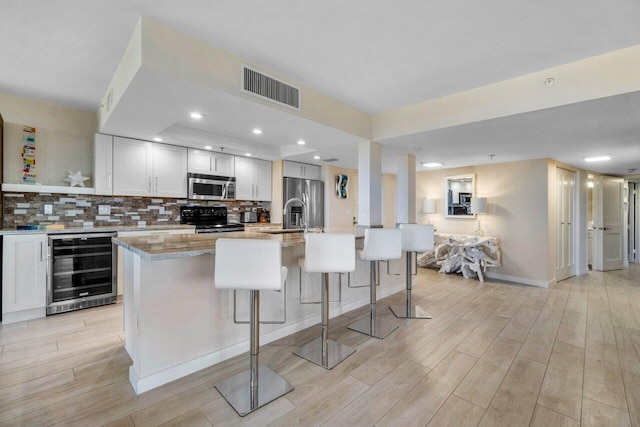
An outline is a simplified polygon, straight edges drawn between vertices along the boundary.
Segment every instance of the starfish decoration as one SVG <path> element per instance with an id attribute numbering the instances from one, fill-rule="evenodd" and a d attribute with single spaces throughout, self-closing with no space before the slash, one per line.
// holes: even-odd
<path id="1" fill-rule="evenodd" d="M 73 187 L 77 185 L 81 187 L 84 187 L 84 181 L 88 180 L 91 178 L 82 176 L 80 169 L 79 171 L 78 171 L 74 173 L 70 171 L 69 172 L 68 177 L 63 179 L 64 181 L 69 182 L 71 187 Z"/>

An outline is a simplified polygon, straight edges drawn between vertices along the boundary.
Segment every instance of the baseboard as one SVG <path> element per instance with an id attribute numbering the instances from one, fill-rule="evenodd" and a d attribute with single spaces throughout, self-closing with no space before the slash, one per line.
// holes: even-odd
<path id="1" fill-rule="evenodd" d="M 578 271 L 577 275 L 580 276 L 585 275 L 589 273 L 589 269 L 587 268 L 583 269 L 582 269 Z"/>
<path id="2" fill-rule="evenodd" d="M 3 313 L 2 322 L 0 322 L 4 325 L 24 321 L 37 319 L 46 317 L 46 306 L 41 308 L 31 309 L 14 312 L 8 312 Z"/>
<path id="3" fill-rule="evenodd" d="M 525 285 L 532 286 L 547 288 L 552 284 L 555 283 L 555 278 L 550 281 L 542 281 L 529 279 L 516 276 L 507 275 L 490 272 L 486 272 L 484 276 L 494 279 L 502 280 L 506 281 Z"/>
<path id="4" fill-rule="evenodd" d="M 143 378 L 140 378 L 132 365 L 129 370 L 129 378 L 136 394 L 140 394 L 216 364 L 249 351 L 250 344 L 248 340 L 224 348 Z M 260 335 L 260 344 L 264 345 L 305 329 L 311 326 L 317 325 L 320 321 L 320 313 L 278 329 Z M 330 310 L 329 317 L 333 318 L 353 310 L 369 304 L 369 295 L 347 304 Z M 404 284 L 382 285 L 377 293 L 380 299 L 394 294 L 405 290 Z"/>

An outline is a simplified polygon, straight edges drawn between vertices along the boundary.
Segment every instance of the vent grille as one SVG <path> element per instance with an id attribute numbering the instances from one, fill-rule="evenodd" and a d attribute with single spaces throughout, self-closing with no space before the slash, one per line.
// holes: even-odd
<path id="1" fill-rule="evenodd" d="M 336 158 L 326 158 L 328 159 L 323 159 L 323 161 L 329 163 L 338 161 L 338 159 Z"/>
<path id="2" fill-rule="evenodd" d="M 300 103 L 300 89 L 275 79 L 243 65 L 242 69 L 243 77 L 243 85 L 242 90 L 247 93 L 296 110 L 301 112 Z"/>

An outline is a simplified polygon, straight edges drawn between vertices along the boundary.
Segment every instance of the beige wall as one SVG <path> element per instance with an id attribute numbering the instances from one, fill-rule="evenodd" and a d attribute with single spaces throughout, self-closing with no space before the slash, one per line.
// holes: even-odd
<path id="1" fill-rule="evenodd" d="M 325 227 L 334 229 L 353 228 L 353 217 L 357 218 L 358 200 L 358 171 L 354 169 L 344 168 L 332 166 L 325 166 L 322 168 L 323 174 L 323 180 L 325 183 Z M 345 174 L 349 176 L 349 194 L 347 199 L 339 199 L 336 194 L 335 189 L 335 180 L 337 174 Z"/>
<path id="2" fill-rule="evenodd" d="M 397 175 L 393 174 L 382 174 L 382 225 L 385 227 L 396 227 L 396 210 L 397 200 L 396 196 L 397 188 Z"/>
<path id="3" fill-rule="evenodd" d="M 69 185 L 63 181 L 69 170 L 75 171 L 81 170 L 84 176 L 92 176 L 92 143 L 97 124 L 95 112 L 80 110 L 40 101 L 0 93 L 0 111 L 4 117 L 5 125 L 3 159 L 3 183 L 21 183 L 22 153 L 22 125 L 36 127 L 36 152 L 37 182 L 47 185 Z M 84 183 L 89 187 L 93 186 L 93 180 Z"/>
<path id="4" fill-rule="evenodd" d="M 420 172 L 416 174 L 417 219 L 419 223 L 426 223 L 426 216 L 420 212 L 424 196 L 436 199 L 436 213 L 431 215 L 431 223 L 435 225 L 437 232 L 450 233 L 473 234 L 477 226 L 477 220 L 450 218 L 445 218 L 443 214 L 444 186 L 444 177 L 472 173 L 476 174 L 476 194 L 480 197 L 488 197 L 488 213 L 481 217 L 482 225 L 485 235 L 499 237 L 502 254 L 502 267 L 490 270 L 498 277 L 517 282 L 541 286 L 548 284 L 554 277 L 553 249 L 554 245 L 553 233 L 550 229 L 550 212 L 553 213 L 552 199 L 554 195 L 549 190 L 551 169 L 555 175 L 555 166 L 547 159 L 539 159 L 524 161 L 484 165 L 480 166 Z"/>

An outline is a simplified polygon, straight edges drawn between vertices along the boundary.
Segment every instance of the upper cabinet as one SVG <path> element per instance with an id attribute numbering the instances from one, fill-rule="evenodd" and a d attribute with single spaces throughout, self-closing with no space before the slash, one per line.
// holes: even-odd
<path id="1" fill-rule="evenodd" d="M 187 149 L 183 147 L 172 146 L 163 144 L 155 144 L 150 142 L 118 137 L 114 137 L 113 144 L 113 194 L 131 196 L 153 196 L 187 198 Z"/>
<path id="2" fill-rule="evenodd" d="M 289 177 L 306 179 L 317 180 L 321 180 L 321 167 L 319 166 L 295 162 L 289 161 L 284 161 L 284 177 Z"/>
<path id="3" fill-rule="evenodd" d="M 263 160 L 244 157 L 236 156 L 235 161 L 236 187 L 236 200 L 266 201 L 271 201 L 271 162 Z"/>
<path id="4" fill-rule="evenodd" d="M 94 136 L 94 151 L 93 164 L 94 176 L 93 178 L 96 195 L 113 195 L 113 136 L 95 133 Z"/>
<path id="5" fill-rule="evenodd" d="M 215 175 L 231 177 L 235 176 L 234 159 L 233 155 L 189 148 L 188 151 L 188 172 L 209 175 Z"/>

